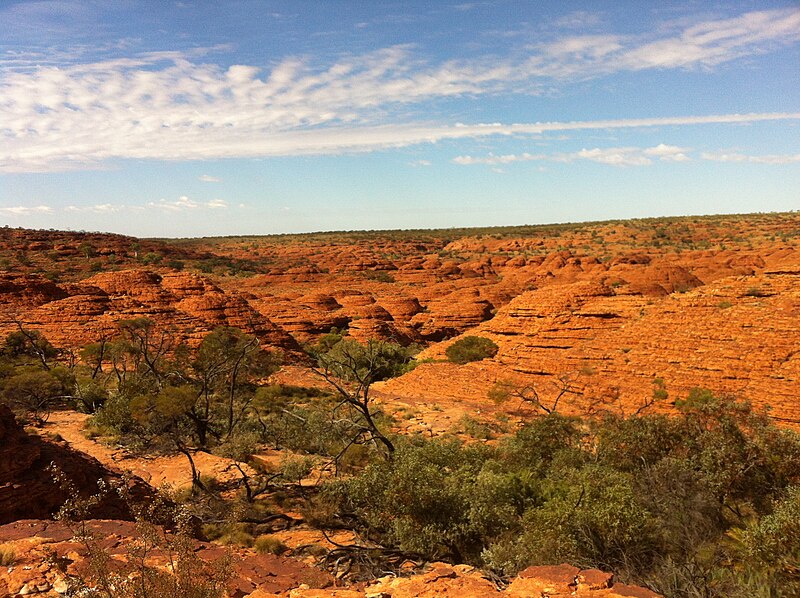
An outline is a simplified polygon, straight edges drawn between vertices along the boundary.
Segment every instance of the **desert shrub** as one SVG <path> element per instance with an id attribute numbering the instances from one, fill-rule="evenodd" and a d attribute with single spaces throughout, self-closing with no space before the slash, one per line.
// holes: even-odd
<path id="1" fill-rule="evenodd" d="M 88 380 L 78 382 L 75 387 L 75 394 L 76 398 L 75 405 L 78 411 L 89 414 L 95 413 L 107 401 L 110 396 L 108 390 L 95 380 Z"/>
<path id="2" fill-rule="evenodd" d="M 779 499 L 775 502 L 774 511 L 749 527 L 745 533 L 743 539 L 747 556 L 755 560 L 768 575 L 776 580 L 788 595 L 797 595 L 800 591 L 800 486 L 793 486 Z"/>
<path id="3" fill-rule="evenodd" d="M 449 361 L 459 364 L 464 364 L 485 359 L 494 357 L 498 351 L 498 346 L 491 340 L 483 337 L 473 336 L 467 336 L 460 339 L 451 345 L 446 349 L 445 353 Z"/>
<path id="4" fill-rule="evenodd" d="M 646 417 L 635 417 L 627 418 L 608 416 L 596 423 L 596 457 L 602 463 L 623 471 L 633 472 L 655 464 L 675 450 L 681 441 L 680 433 L 675 421 L 671 418 L 663 415 L 653 415 Z"/>
<path id="5" fill-rule="evenodd" d="M 70 394 L 74 384 L 74 378 L 69 370 L 60 366 L 47 370 L 34 366 L 24 366 L 16 368 L 15 374 L 0 381 L 0 398 L 37 423 L 45 421 L 54 405 L 66 396 Z"/>
<path id="6" fill-rule="evenodd" d="M 478 439 L 487 440 L 493 438 L 492 428 L 489 424 L 480 421 L 466 413 L 460 418 L 456 430 L 473 438 Z"/>
<path id="7" fill-rule="evenodd" d="M 169 496 L 159 495 L 144 503 L 135 503 L 128 492 L 126 480 L 112 488 L 101 486 L 100 494 L 90 497 L 78 496 L 70 481 L 54 468 L 54 479 L 61 488 L 72 496 L 58 511 L 55 518 L 65 524 L 73 533 L 73 541 L 80 544 L 87 557 L 87 563 L 77 574 L 61 568 L 68 584 L 68 594 L 90 598 L 154 598 L 164 596 L 179 598 L 222 598 L 227 595 L 225 585 L 231 575 L 231 559 L 229 555 L 212 562 L 206 562 L 197 554 L 193 537 L 194 519 L 188 510 L 177 505 Z M 91 528 L 83 523 L 90 510 L 106 493 L 116 491 L 125 500 L 136 521 L 136 535 L 121 545 L 122 560 L 112 557 L 108 552 L 103 538 L 98 538 Z M 166 557 L 166 563 L 156 569 L 146 563 L 155 551 Z M 57 559 L 56 566 L 65 567 L 64 563 Z M 163 524 L 169 524 L 170 532 L 164 528 Z"/>
<path id="8" fill-rule="evenodd" d="M 581 444 L 582 434 L 580 420 L 554 413 L 543 417 L 539 417 L 520 428 L 514 436 L 504 440 L 500 457 L 511 468 L 521 468 L 534 472 L 538 475 L 544 475 L 554 461 L 581 463 L 584 457 Z"/>
<path id="9" fill-rule="evenodd" d="M 385 271 L 365 271 L 364 277 L 369 280 L 386 283 L 392 283 L 396 282 L 395 278 L 389 273 Z"/>
<path id="10" fill-rule="evenodd" d="M 262 534 L 255 539 L 253 546 L 256 551 L 260 554 L 265 554 L 269 553 L 278 555 L 286 552 L 288 548 L 280 539 L 268 534 Z"/>
<path id="11" fill-rule="evenodd" d="M 154 252 L 149 252 L 140 258 L 140 262 L 145 265 L 155 265 L 160 264 L 163 258 L 161 254 Z"/>
<path id="12" fill-rule="evenodd" d="M 552 564 L 567 561 L 579 566 L 613 570 L 624 580 L 643 583 L 669 597 L 775 596 L 778 586 L 793 587 L 799 544 L 800 435 L 778 427 L 744 402 L 718 397 L 700 388 L 680 403 L 677 416 L 639 415 L 626 418 L 608 415 L 589 421 L 552 414 L 536 418 L 493 447 L 462 444 L 453 440 L 404 440 L 390 461 L 373 462 L 353 477 L 331 484 L 315 500 L 315 511 L 326 525 L 350 521 L 370 540 L 432 559 L 442 558 L 486 567 L 509 576 L 532 564 Z"/>
<path id="13" fill-rule="evenodd" d="M 9 544 L 4 543 L 0 545 L 0 566 L 10 566 L 14 564 L 16 560 L 16 552 L 13 546 Z"/>
<path id="14" fill-rule="evenodd" d="M 312 473 L 315 462 L 314 458 L 309 456 L 301 456 L 297 457 L 285 457 L 281 459 L 280 470 L 286 480 L 292 483 L 300 485 L 302 481 Z"/>
<path id="15" fill-rule="evenodd" d="M 656 531 L 652 525 L 650 515 L 637 500 L 633 477 L 598 465 L 589 465 L 579 470 L 558 471 L 543 481 L 545 502 L 540 506 L 526 511 L 523 517 L 523 533 L 515 538 L 498 542 L 484 552 L 484 558 L 491 567 L 507 573 L 514 573 L 530 564 L 548 564 L 567 561 L 583 567 L 594 567 L 615 571 L 632 566 L 631 560 L 646 562 L 654 557 Z"/>
<path id="16" fill-rule="evenodd" d="M 135 445 L 140 444 L 135 441 L 138 425 L 131 414 L 130 400 L 122 394 L 116 394 L 111 396 L 93 416 L 87 423 L 87 430 L 95 436 L 107 436 L 126 439 L 126 444 Z"/>
<path id="17" fill-rule="evenodd" d="M 235 528 L 229 530 L 221 536 L 217 538 L 218 542 L 224 545 L 235 545 L 247 547 L 253 546 L 254 540 L 253 536 L 245 529 Z"/>
<path id="18" fill-rule="evenodd" d="M 431 441 L 417 445 L 403 445 L 396 453 L 391 461 L 376 462 L 367 467 L 361 475 L 333 486 L 329 491 L 335 494 L 344 510 L 352 513 L 365 523 L 367 534 L 408 551 L 418 553 L 430 558 L 454 557 L 462 561 L 465 554 L 475 553 L 474 530 L 469 527 L 469 496 L 463 484 L 476 476 L 482 464 L 476 451 L 464 449 L 457 441 Z"/>

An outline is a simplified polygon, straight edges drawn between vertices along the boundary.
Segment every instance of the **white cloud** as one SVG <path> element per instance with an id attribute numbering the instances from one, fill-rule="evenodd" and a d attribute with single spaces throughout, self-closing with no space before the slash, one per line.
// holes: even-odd
<path id="1" fill-rule="evenodd" d="M 146 208 L 163 210 L 169 212 L 177 212 L 190 210 L 207 209 L 223 209 L 228 207 L 228 203 L 222 199 L 213 199 L 206 202 L 200 202 L 192 199 L 184 195 L 173 201 L 167 200 L 163 198 L 156 202 L 148 202 L 145 206 Z"/>
<path id="2" fill-rule="evenodd" d="M 464 165 L 482 164 L 491 165 L 507 164 L 515 162 L 539 160 L 543 160 L 549 158 L 546 155 L 525 153 L 516 155 L 495 155 L 490 153 L 487 157 L 459 156 L 453 159 L 452 162 L 457 164 Z"/>
<path id="3" fill-rule="evenodd" d="M 600 13 L 578 10 L 567 14 L 557 19 L 554 23 L 556 26 L 571 29 L 582 29 L 599 25 L 602 21 L 602 16 Z"/>
<path id="4" fill-rule="evenodd" d="M 222 182 L 222 179 L 220 178 L 205 174 L 204 174 L 197 178 L 202 182 L 213 183 L 217 183 Z"/>
<path id="5" fill-rule="evenodd" d="M 691 149 L 668 145 L 662 143 L 657 146 L 645 149 L 643 153 L 648 156 L 653 156 L 665 161 L 683 162 L 690 161 L 690 159 L 687 154 Z"/>
<path id="6" fill-rule="evenodd" d="M 571 161 L 577 159 L 583 159 L 604 164 L 616 166 L 635 166 L 648 165 L 652 163 L 651 159 L 643 154 L 639 148 L 626 148 L 603 148 L 583 149 L 577 152 L 565 155 L 565 161 Z"/>
<path id="7" fill-rule="evenodd" d="M 755 156 L 738 153 L 710 152 L 701 153 L 701 156 L 704 160 L 723 162 L 743 162 L 763 164 L 777 164 L 775 165 L 794 163 L 800 162 L 800 154 L 776 154 Z"/>
<path id="8" fill-rule="evenodd" d="M 421 160 L 417 160 L 410 162 L 409 161 L 409 165 L 413 167 L 428 167 L 432 165 L 432 162 L 428 160 L 420 159 Z"/>
<path id="9" fill-rule="evenodd" d="M 691 149 L 667 145 L 662 143 L 657 146 L 645 148 L 631 147 L 620 147 L 583 149 L 573 153 L 535 154 L 526 153 L 518 154 L 498 155 L 490 154 L 484 157 L 464 156 L 458 156 L 452 159 L 453 163 L 464 165 L 482 164 L 495 166 L 517 162 L 540 161 L 547 160 L 555 162 L 573 162 L 577 160 L 586 160 L 614 166 L 643 166 L 652 164 L 655 159 L 666 161 L 680 162 L 692 160 L 687 154 Z"/>
<path id="10" fill-rule="evenodd" d="M 154 208 L 164 210 L 164 211 L 175 212 L 186 210 L 193 210 L 198 208 L 202 205 L 197 202 L 184 195 L 173 201 L 169 201 L 163 198 L 156 202 L 148 202 L 146 205 L 147 208 Z"/>
<path id="11" fill-rule="evenodd" d="M 744 56 L 766 52 L 778 44 L 791 43 L 800 39 L 800 11 L 795 8 L 751 12 L 732 18 L 699 23 L 686 28 L 677 35 L 653 41 L 638 47 L 629 49 L 620 56 L 621 63 L 626 69 L 635 70 L 654 68 L 672 68 L 697 66 L 710 67 Z"/>
<path id="12" fill-rule="evenodd" d="M 114 213 L 125 209 L 126 205 L 105 203 L 106 204 L 99 204 L 88 206 L 77 206 L 71 205 L 64 208 L 64 211 L 71 212 L 88 212 L 104 214 L 105 213 Z"/>
<path id="13" fill-rule="evenodd" d="M 307 59 L 287 58 L 267 73 L 246 63 L 224 67 L 197 60 L 201 52 L 156 52 L 86 64 L 68 63 L 21 68 L 0 58 L 0 172 L 28 172 L 95 168 L 114 158 L 172 160 L 187 160 L 366 151 L 448 139 L 561 130 L 755 121 L 778 118 L 799 118 L 794 115 L 726 115 L 577 123 L 494 124 L 457 127 L 440 124 L 405 122 L 406 107 L 441 98 L 506 93 L 535 93 L 570 79 L 583 79 L 626 70 L 677 68 L 708 68 L 743 56 L 756 55 L 800 40 L 800 9 L 790 8 L 746 13 L 734 18 L 704 22 L 640 36 L 610 34 L 568 36 L 511 53 L 522 58 L 482 57 L 431 64 L 414 54 L 411 46 L 395 46 L 362 55 L 349 56 L 322 68 Z"/>
<path id="14" fill-rule="evenodd" d="M 578 160 L 586 160 L 614 166 L 643 166 L 652 164 L 656 160 L 671 162 L 687 162 L 692 160 L 690 154 L 693 149 L 661 143 L 655 146 L 643 148 L 637 147 L 586 148 L 571 153 L 535 154 L 526 153 L 501 155 L 490 154 L 480 157 L 465 155 L 454 157 L 451 162 L 461 165 L 473 165 L 480 164 L 494 166 L 520 162 L 536 161 L 571 162 Z M 725 162 L 768 164 L 787 164 L 800 162 L 800 154 L 747 155 L 735 152 L 704 152 L 699 155 L 703 160 Z"/>
<path id="15" fill-rule="evenodd" d="M 52 214 L 54 210 L 52 207 L 45 205 L 39 205 L 37 206 L 24 206 L 0 207 L 0 214 L 12 216 L 29 216 L 37 214 Z"/>

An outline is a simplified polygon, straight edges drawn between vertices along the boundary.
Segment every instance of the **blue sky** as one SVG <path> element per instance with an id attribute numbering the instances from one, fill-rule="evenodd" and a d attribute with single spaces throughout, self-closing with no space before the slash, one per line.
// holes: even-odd
<path id="1" fill-rule="evenodd" d="M 492 1 L 179 1 L 0 1 L 0 225 L 109 231 L 144 236 L 190 236 L 339 230 L 508 225 L 670 215 L 800 210 L 800 7 L 796 2 Z"/>

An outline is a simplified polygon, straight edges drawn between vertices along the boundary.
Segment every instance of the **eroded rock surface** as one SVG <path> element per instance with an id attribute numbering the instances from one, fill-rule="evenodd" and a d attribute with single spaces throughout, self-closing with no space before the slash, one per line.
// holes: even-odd
<path id="1" fill-rule="evenodd" d="M 97 274 L 78 283 L 55 284 L 35 276 L 3 275 L 0 279 L 0 334 L 6 334 L 16 329 L 18 324 L 40 331 L 57 347 L 78 348 L 114 333 L 120 320 L 144 317 L 152 319 L 165 330 L 173 331 L 177 338 L 196 344 L 205 333 L 220 325 L 233 326 L 255 335 L 266 345 L 293 351 L 300 350 L 297 342 L 288 333 L 255 310 L 242 295 L 234 291 L 225 292 L 204 277 L 186 273 L 167 273 L 163 275 L 147 270 L 129 270 Z"/>
<path id="2" fill-rule="evenodd" d="M 13 550 L 15 556 L 13 565 L 0 568 L 0 596 L 36 594 L 44 596 L 57 596 L 67 592 L 70 577 L 77 576 L 91 581 L 96 574 L 90 565 L 90 545 L 101 549 L 111 558 L 106 565 L 107 570 L 122 573 L 135 572 L 136 563 L 129 556 L 139 534 L 134 522 L 113 520 L 90 520 L 80 527 L 60 522 L 37 520 L 21 520 L 0 526 L 0 543 Z M 334 582 L 330 575 L 297 560 L 269 554 L 260 555 L 246 549 L 230 549 L 194 540 L 191 548 L 201 560 L 211 563 L 220 563 L 223 557 L 232 559 L 231 574 L 227 584 L 228 596 L 238 598 L 250 595 L 257 590 L 263 593 L 283 592 L 300 586 L 322 588 L 329 586 Z M 152 549 L 147 553 L 146 566 L 161 569 L 168 568 L 170 555 L 159 549 Z M 85 542 L 77 536 L 79 532 L 92 538 Z"/>
<path id="3" fill-rule="evenodd" d="M 123 483 L 122 474 L 109 469 L 93 458 L 69 447 L 65 442 L 45 440 L 36 435 L 26 433 L 16 421 L 10 410 L 0 403 L 0 523 L 12 522 L 18 519 L 49 517 L 56 512 L 67 499 L 72 497 L 69 492 L 55 483 L 48 467 L 53 463 L 84 497 L 98 492 L 98 480 L 103 480 L 107 483 Z M 132 517 L 127 504 L 113 492 L 108 492 L 91 511 L 90 516 L 123 519 Z M 143 500 L 152 494 L 152 489 L 139 479 L 133 477 L 127 485 L 133 497 Z"/>

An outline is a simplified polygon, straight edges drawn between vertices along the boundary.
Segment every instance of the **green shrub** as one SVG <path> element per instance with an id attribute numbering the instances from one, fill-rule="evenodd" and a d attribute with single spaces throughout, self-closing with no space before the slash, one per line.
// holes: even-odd
<path id="1" fill-rule="evenodd" d="M 286 552 L 288 548 L 280 539 L 268 534 L 262 534 L 256 538 L 253 547 L 260 554 L 265 554 L 269 553 L 278 555 Z"/>
<path id="2" fill-rule="evenodd" d="M 626 567 L 640 568 L 640 562 L 652 559 L 657 538 L 650 516 L 637 499 L 633 477 L 601 466 L 590 465 L 582 469 L 555 473 L 544 481 L 544 492 L 547 500 L 541 507 L 529 509 L 523 517 L 523 534 L 499 542 L 484 552 L 484 557 L 490 567 L 508 574 L 514 574 L 526 566 L 568 562 L 578 565 L 618 571 Z"/>
<path id="3" fill-rule="evenodd" d="M 492 428 L 489 424 L 480 421 L 465 413 L 460 419 L 456 430 L 465 434 L 475 439 L 487 440 L 493 438 Z"/>
<path id="4" fill-rule="evenodd" d="M 284 457 L 281 461 L 280 466 L 280 470 L 286 480 L 293 483 L 300 485 L 304 479 L 312 473 L 315 461 L 311 456 L 303 456 L 301 457 Z"/>
<path id="5" fill-rule="evenodd" d="M 446 349 L 445 353 L 449 361 L 459 364 L 464 364 L 485 359 L 494 357 L 497 353 L 499 348 L 494 342 L 487 338 L 475 336 L 466 336 L 455 342 Z"/>
<path id="6" fill-rule="evenodd" d="M 800 591 L 800 486 L 794 486 L 787 491 L 784 497 L 775 503 L 774 511 L 751 526 L 744 535 L 744 542 L 748 556 L 756 561 L 770 574 L 780 580 L 782 586 L 787 590 Z"/>
<path id="7" fill-rule="evenodd" d="M 206 524 L 202 526 L 202 534 L 209 540 L 225 545 L 235 545 L 249 547 L 253 546 L 254 542 L 254 538 L 249 531 L 249 527 L 245 524 L 235 523 L 225 523 L 223 524 Z"/>

